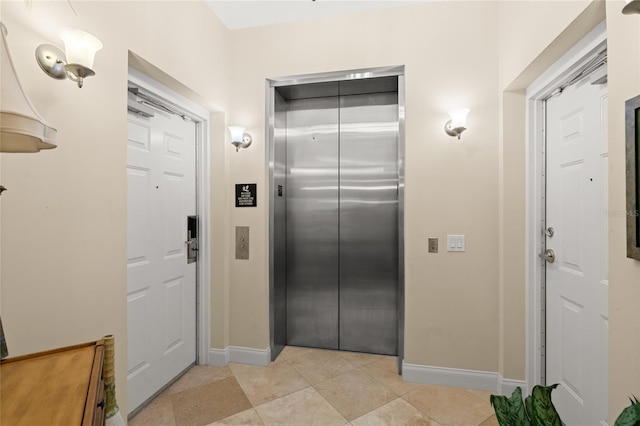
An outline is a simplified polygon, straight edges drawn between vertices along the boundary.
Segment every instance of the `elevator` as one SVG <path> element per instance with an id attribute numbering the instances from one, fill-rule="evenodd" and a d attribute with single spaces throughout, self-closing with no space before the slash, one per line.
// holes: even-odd
<path id="1" fill-rule="evenodd" d="M 403 307 L 402 300 L 401 200 L 399 75 L 280 85 L 272 88 L 271 193 L 271 284 L 270 288 L 272 353 L 274 357 L 282 346 L 289 345 L 392 355 L 400 354 Z"/>

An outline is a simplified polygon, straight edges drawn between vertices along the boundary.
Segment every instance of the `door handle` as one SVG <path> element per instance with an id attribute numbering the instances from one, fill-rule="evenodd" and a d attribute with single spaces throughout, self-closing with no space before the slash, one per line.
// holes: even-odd
<path id="1" fill-rule="evenodd" d="M 198 241 L 196 237 L 192 237 L 191 231 L 188 231 L 188 235 L 187 239 L 185 243 L 187 247 L 187 263 L 194 263 L 197 259 L 198 245 Z"/>
<path id="2" fill-rule="evenodd" d="M 190 252 L 192 250 L 191 245 L 193 243 L 192 239 L 189 239 L 185 241 L 185 243 L 187 246 L 187 251 Z"/>
<path id="3" fill-rule="evenodd" d="M 547 263 L 553 263 L 555 260 L 555 254 L 553 250 L 551 249 L 546 249 L 543 255 L 544 258 Z"/>

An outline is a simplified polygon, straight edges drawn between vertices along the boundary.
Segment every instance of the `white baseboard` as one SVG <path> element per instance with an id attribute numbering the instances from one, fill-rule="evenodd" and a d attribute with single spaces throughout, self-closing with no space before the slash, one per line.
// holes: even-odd
<path id="1" fill-rule="evenodd" d="M 523 395 L 527 395 L 528 393 L 527 386 L 526 382 L 521 380 L 505 379 L 499 376 L 500 382 L 499 381 L 500 387 L 498 390 L 499 394 L 510 396 L 517 387 L 521 388 Z"/>
<path id="2" fill-rule="evenodd" d="M 448 386 L 491 391 L 501 394 L 510 396 L 518 386 L 522 388 L 524 395 L 527 391 L 526 381 L 506 379 L 496 372 L 490 372 L 419 365 L 403 362 L 403 380 L 415 383 Z M 209 348 L 209 365 L 226 365 L 231 362 L 243 364 L 266 366 L 271 362 L 271 355 L 270 348 L 258 349 L 230 346 L 224 349 Z"/>
<path id="3" fill-rule="evenodd" d="M 271 358 L 270 347 L 262 350 L 258 349 L 230 346 L 224 349 L 209 348 L 209 365 L 226 365 L 231 362 L 243 364 L 266 366 L 271 362 Z"/>
<path id="4" fill-rule="evenodd" d="M 208 365 L 223 366 L 227 365 L 230 361 L 229 348 L 224 349 L 220 349 L 210 348 L 208 356 Z"/>
<path id="5" fill-rule="evenodd" d="M 491 372 L 440 367 L 436 367 L 403 363 L 403 380 L 415 383 L 457 387 L 481 390 L 487 390 L 502 394 L 510 395 L 518 385 L 525 391 L 526 389 L 526 383 L 522 381 L 507 379 L 502 378 L 500 374 L 496 372 Z"/>
<path id="6" fill-rule="evenodd" d="M 496 391 L 498 390 L 498 373 L 469 370 L 427 366 L 403 363 L 403 379 L 408 382 L 437 385 Z"/>

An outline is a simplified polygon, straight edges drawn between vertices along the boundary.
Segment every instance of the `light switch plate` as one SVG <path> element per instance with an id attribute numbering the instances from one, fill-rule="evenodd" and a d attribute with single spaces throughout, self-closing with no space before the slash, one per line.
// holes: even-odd
<path id="1" fill-rule="evenodd" d="M 428 238 L 428 252 L 431 253 L 438 253 L 438 238 Z"/>
<path id="2" fill-rule="evenodd" d="M 452 252 L 465 252 L 466 244 L 465 239 L 465 235 L 447 235 L 447 251 Z"/>

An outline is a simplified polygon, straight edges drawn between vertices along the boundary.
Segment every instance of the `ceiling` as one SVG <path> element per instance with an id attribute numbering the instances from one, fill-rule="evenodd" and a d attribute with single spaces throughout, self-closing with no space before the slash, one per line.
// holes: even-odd
<path id="1" fill-rule="evenodd" d="M 223 23 L 230 29 L 239 29 L 274 24 L 307 20 L 372 11 L 393 7 L 405 6 L 434 0 L 393 0 L 389 1 L 381 0 L 288 0 L 281 1 L 260 0 L 204 0 Z"/>

